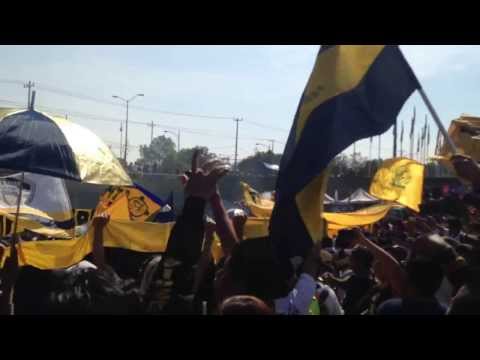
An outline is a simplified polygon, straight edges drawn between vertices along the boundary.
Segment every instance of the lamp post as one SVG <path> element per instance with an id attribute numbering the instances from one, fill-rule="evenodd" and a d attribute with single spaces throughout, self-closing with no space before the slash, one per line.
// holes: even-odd
<path id="1" fill-rule="evenodd" d="M 133 101 L 135 98 L 144 96 L 144 94 L 137 94 L 130 98 L 131 99 L 126 99 L 116 95 L 111 96 L 113 97 L 113 98 L 121 100 L 126 103 L 126 117 L 125 136 L 125 140 L 124 159 L 125 163 L 127 164 L 127 160 L 128 140 L 128 128 L 129 108 L 129 103 Z"/>
<path id="2" fill-rule="evenodd" d="M 164 130 L 165 135 L 167 133 L 173 134 L 171 135 L 177 136 L 177 152 L 181 151 L 180 150 L 180 131 L 179 129 L 177 133 L 175 133 L 173 132 L 168 130 Z"/>

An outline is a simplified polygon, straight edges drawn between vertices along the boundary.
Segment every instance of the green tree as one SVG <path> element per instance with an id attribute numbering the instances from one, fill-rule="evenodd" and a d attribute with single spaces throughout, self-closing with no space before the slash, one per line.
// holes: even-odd
<path id="1" fill-rule="evenodd" d="M 141 165 L 150 165 L 156 164 L 163 171 L 171 170 L 171 168 L 175 165 L 176 157 L 175 143 L 169 138 L 163 135 L 154 138 L 150 145 L 142 145 L 140 148 L 140 159 L 136 162 Z"/>

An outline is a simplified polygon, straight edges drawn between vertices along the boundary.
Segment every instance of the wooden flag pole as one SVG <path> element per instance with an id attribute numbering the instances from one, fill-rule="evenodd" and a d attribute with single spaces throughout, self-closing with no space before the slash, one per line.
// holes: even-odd
<path id="1" fill-rule="evenodd" d="M 458 153 L 458 151 L 455 145 L 440 120 L 440 119 L 432 105 L 424 91 L 423 88 L 418 88 L 419 92 L 424 102 L 432 116 L 440 131 L 441 132 L 452 151 L 454 155 Z"/>

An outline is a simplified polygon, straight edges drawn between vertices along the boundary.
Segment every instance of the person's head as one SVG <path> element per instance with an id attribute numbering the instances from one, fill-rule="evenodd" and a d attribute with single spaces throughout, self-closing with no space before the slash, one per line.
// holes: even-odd
<path id="1" fill-rule="evenodd" d="M 442 266 L 447 266 L 456 259 L 456 254 L 454 250 L 445 240 L 442 236 L 435 234 L 428 234 L 417 237 L 413 244 L 412 243 L 410 258 L 422 257 L 431 259 L 435 261 Z"/>
<path id="2" fill-rule="evenodd" d="M 233 296 L 223 301 L 219 309 L 220 315 L 273 315 L 274 313 L 272 309 L 261 300 L 253 296 L 247 295 L 236 295 L 238 296 Z"/>
<path id="3" fill-rule="evenodd" d="M 293 266 L 290 263 L 280 264 L 275 257 L 269 238 L 256 238 L 246 240 L 235 245 L 230 256 L 225 262 L 223 269 L 219 270 L 216 275 L 215 284 L 215 290 L 217 301 L 221 302 L 226 298 L 231 296 L 243 294 L 250 294 L 267 301 L 271 301 L 276 298 L 284 296 L 287 291 L 287 282 L 294 274 Z"/>
<path id="4" fill-rule="evenodd" d="M 346 249 L 350 247 L 354 238 L 355 234 L 352 230 L 340 230 L 335 240 L 335 247 L 339 249 Z"/>
<path id="5" fill-rule="evenodd" d="M 367 248 L 360 246 L 355 246 L 352 250 L 350 257 L 350 264 L 353 271 L 358 272 L 363 272 L 370 271 L 372 267 L 374 258 L 371 252 Z"/>
<path id="6" fill-rule="evenodd" d="M 332 239 L 328 237 L 324 237 L 322 240 L 322 245 L 321 243 L 322 248 L 332 248 L 333 246 L 333 241 Z"/>
<path id="7" fill-rule="evenodd" d="M 437 290 L 440 288 L 444 275 L 442 268 L 436 261 L 426 258 L 417 257 L 408 261 L 406 268 L 408 281 L 410 289 L 414 296 L 421 297 L 433 297 Z"/>

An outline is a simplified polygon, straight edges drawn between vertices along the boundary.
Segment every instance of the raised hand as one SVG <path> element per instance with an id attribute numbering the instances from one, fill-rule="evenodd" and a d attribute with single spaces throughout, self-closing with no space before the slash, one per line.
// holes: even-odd
<path id="1" fill-rule="evenodd" d="M 220 162 L 214 161 L 204 164 L 203 168 L 199 167 L 199 161 L 200 151 L 196 150 L 192 157 L 192 164 L 190 172 L 186 173 L 182 178 L 185 184 L 185 192 L 188 196 L 199 197 L 203 199 L 208 200 L 215 194 L 217 193 L 217 181 L 230 171 Z"/>
<path id="2" fill-rule="evenodd" d="M 110 215 L 106 213 L 102 213 L 98 215 L 93 219 L 92 224 L 95 229 L 103 230 L 110 220 Z"/>

